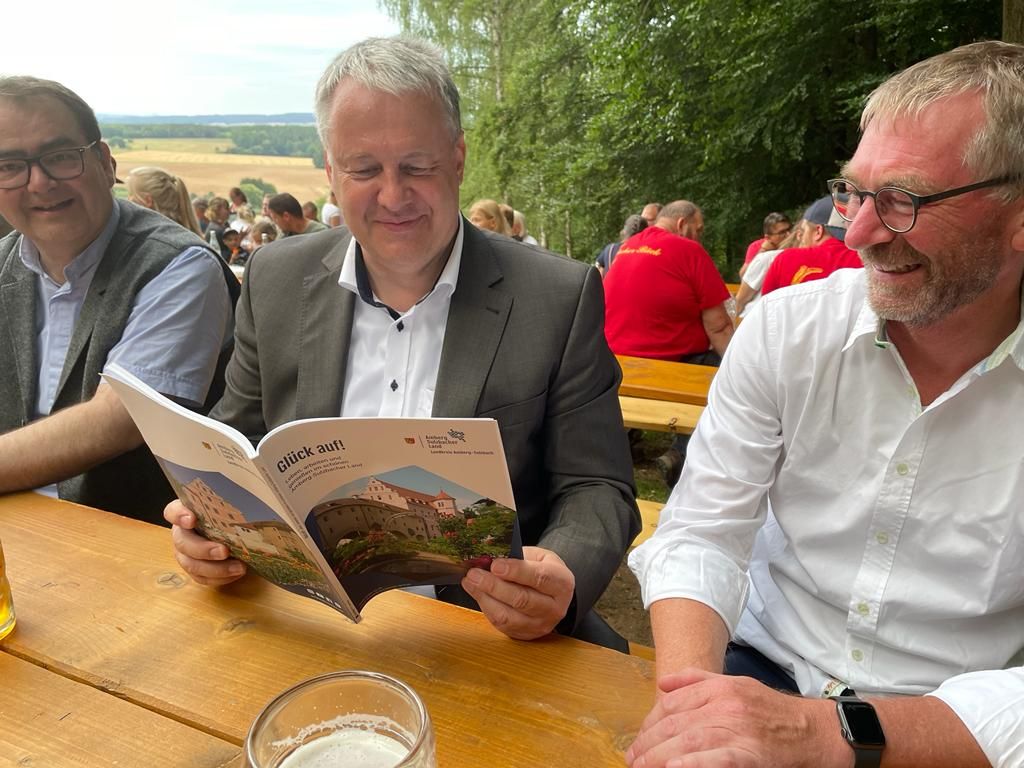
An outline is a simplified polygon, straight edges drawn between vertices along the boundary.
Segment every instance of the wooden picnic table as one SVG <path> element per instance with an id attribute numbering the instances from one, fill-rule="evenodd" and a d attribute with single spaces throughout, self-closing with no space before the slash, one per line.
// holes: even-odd
<path id="1" fill-rule="evenodd" d="M 717 367 L 617 355 L 623 376 L 619 389 L 620 396 L 677 402 L 706 407 L 709 388 Z"/>
<path id="2" fill-rule="evenodd" d="M 358 626 L 321 604 L 291 594 L 253 576 L 219 590 L 192 583 L 175 562 L 167 529 L 30 493 L 0 496 L 0 531 L 18 617 L 17 629 L 0 644 L 0 751 L 17 765 L 234 766 L 250 723 L 268 700 L 298 681 L 336 669 L 377 670 L 404 680 L 420 693 L 433 719 L 440 767 L 475 768 L 482 765 L 622 768 L 624 752 L 654 701 L 654 671 L 651 662 L 560 636 L 519 643 L 500 634 L 478 613 L 400 591 L 390 591 L 370 601 Z"/>

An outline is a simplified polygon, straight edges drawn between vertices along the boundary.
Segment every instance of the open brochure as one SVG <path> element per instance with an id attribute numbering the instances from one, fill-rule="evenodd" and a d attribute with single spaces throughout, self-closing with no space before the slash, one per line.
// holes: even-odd
<path id="1" fill-rule="evenodd" d="M 269 431 L 256 448 L 240 432 L 172 402 L 123 369 L 113 364 L 103 376 L 118 394 L 182 502 L 196 515 L 199 530 L 209 539 L 223 543 L 252 570 L 289 591 L 317 599 L 358 622 L 360 608 L 376 593 L 396 587 L 458 583 L 470 567 L 488 568 L 493 557 L 521 557 L 514 500 L 497 423 L 491 419 L 401 418 L 331 418 L 300 420 Z"/>

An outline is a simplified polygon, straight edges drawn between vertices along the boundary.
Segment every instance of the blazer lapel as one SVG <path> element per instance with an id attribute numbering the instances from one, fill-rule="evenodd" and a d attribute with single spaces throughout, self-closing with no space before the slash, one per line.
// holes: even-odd
<path id="1" fill-rule="evenodd" d="M 0 343 L 8 344 L 12 348 L 16 369 L 15 373 L 21 398 L 21 411 L 22 423 L 27 423 L 34 414 L 38 373 L 35 351 L 36 336 L 35 321 L 36 282 L 34 273 L 24 267 L 18 255 L 18 247 L 16 243 L 3 273 L 0 288 L 0 306 L 3 312 L 3 325 L 5 332 Z"/>
<path id="2" fill-rule="evenodd" d="M 324 270 L 306 277 L 303 283 L 302 312 L 303 321 L 300 328 L 296 411 L 297 419 L 340 415 L 341 405 L 353 319 L 355 295 L 338 285 L 341 268 L 351 237 L 345 237 L 322 260 Z"/>
<path id="3" fill-rule="evenodd" d="M 485 237 L 464 221 L 464 243 L 457 287 L 452 297 L 441 355 L 432 413 L 436 416 L 470 417 L 475 415 L 482 390 L 499 345 L 513 301 L 512 297 L 493 288 L 503 277 L 491 246 Z"/>

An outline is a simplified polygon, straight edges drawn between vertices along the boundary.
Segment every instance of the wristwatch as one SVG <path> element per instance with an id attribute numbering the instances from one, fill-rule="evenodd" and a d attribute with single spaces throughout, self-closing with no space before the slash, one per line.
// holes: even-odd
<path id="1" fill-rule="evenodd" d="M 834 698 L 842 734 L 855 753 L 855 768 L 879 768 L 886 741 L 883 730 L 874 708 L 871 704 L 855 696 L 840 696 Z"/>

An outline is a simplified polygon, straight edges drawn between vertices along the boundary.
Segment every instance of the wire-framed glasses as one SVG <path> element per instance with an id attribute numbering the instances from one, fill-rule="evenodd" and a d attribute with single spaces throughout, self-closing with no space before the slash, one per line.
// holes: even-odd
<path id="1" fill-rule="evenodd" d="M 84 153 L 98 144 L 98 139 L 88 145 L 54 150 L 35 157 L 23 158 L 0 158 L 0 189 L 10 190 L 19 188 L 28 184 L 32 164 L 37 164 L 49 178 L 57 181 L 74 179 L 81 175 L 85 168 Z"/>
<path id="2" fill-rule="evenodd" d="M 1013 176 L 1004 176 L 928 195 L 919 195 L 897 187 L 883 187 L 873 192 L 860 189 L 847 179 L 834 179 L 827 182 L 836 212 L 846 221 L 852 222 L 855 218 L 866 198 L 873 198 L 875 203 L 875 211 L 882 224 L 891 231 L 897 233 L 906 233 L 914 227 L 919 209 L 923 206 L 981 189 L 1005 184 L 1014 180 Z"/>

